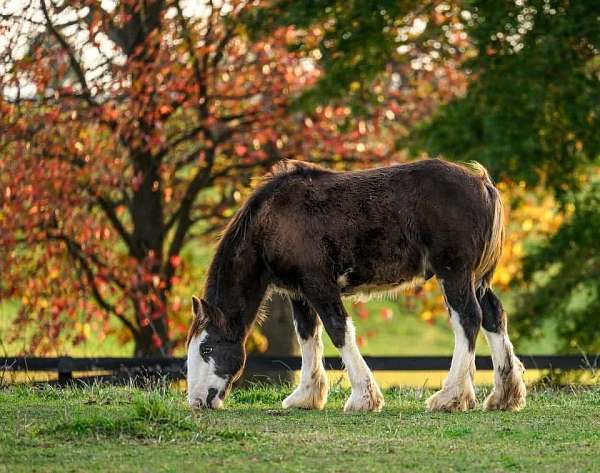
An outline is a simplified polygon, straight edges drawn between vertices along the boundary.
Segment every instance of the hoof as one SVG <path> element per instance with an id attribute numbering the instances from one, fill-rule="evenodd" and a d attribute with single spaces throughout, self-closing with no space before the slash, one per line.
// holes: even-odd
<path id="1" fill-rule="evenodd" d="M 489 411 L 492 410 L 519 411 L 526 405 L 526 387 L 520 375 L 516 373 L 514 375 L 504 381 L 500 387 L 495 387 L 493 392 L 487 397 L 484 403 L 484 409 Z"/>
<path id="2" fill-rule="evenodd" d="M 351 396 L 348 399 L 344 407 L 344 412 L 348 413 L 365 411 L 368 412 L 380 412 L 383 408 L 385 403 L 383 396 L 374 381 L 369 381 L 363 389 L 357 390 L 353 389 Z"/>
<path id="3" fill-rule="evenodd" d="M 476 399 L 473 391 L 468 389 L 461 393 L 456 393 L 456 391 L 446 390 L 442 389 L 431 396 L 426 402 L 427 409 L 432 412 L 460 412 L 474 409 L 476 406 Z"/>
<path id="4" fill-rule="evenodd" d="M 325 406 L 329 389 L 328 380 L 326 375 L 323 371 L 316 376 L 317 380 L 312 384 L 301 384 L 287 397 L 283 400 L 282 405 L 283 408 L 314 409 L 321 410 Z"/>

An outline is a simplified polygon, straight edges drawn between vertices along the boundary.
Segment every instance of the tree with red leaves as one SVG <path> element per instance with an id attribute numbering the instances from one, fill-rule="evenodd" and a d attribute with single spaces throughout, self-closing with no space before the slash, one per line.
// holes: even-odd
<path id="1" fill-rule="evenodd" d="M 316 43 L 322 31 L 318 27 L 301 31 L 288 26 L 278 27 L 261 40 L 248 36 L 244 17 L 257 4 L 240 1 L 198 3 L 160 0 L 100 2 L 89 0 L 62 2 L 40 0 L 0 11 L 1 54 L 0 73 L 0 264 L 3 269 L 0 297 L 20 300 L 13 336 L 27 338 L 27 353 L 55 351 L 58 341 L 83 342 L 89 321 L 103 334 L 108 332 L 116 319 L 134 341 L 136 355 L 164 356 L 185 339 L 185 322 L 189 308 L 172 295 L 177 286 L 193 284 L 197 293 L 201 282 L 190 280 L 190 271 L 182 261 L 182 251 L 189 243 L 221 229 L 252 185 L 252 178 L 264 174 L 279 158 L 290 157 L 325 162 L 337 167 L 390 162 L 398 131 L 422 116 L 444 93 L 419 94 L 419 73 L 432 74 L 432 67 L 416 74 L 400 88 L 394 74 L 374 85 L 386 101 L 378 101 L 368 117 L 355 117 L 343 101 L 305 111 L 294 109 L 294 99 L 314 85 L 320 76 L 318 60 L 309 49 L 298 50 L 294 45 Z M 435 80 L 456 74 L 445 61 Z M 462 82 L 454 77 L 447 86 L 460 89 Z M 390 69 L 402 71 L 406 64 Z"/>
<path id="2" fill-rule="evenodd" d="M 240 198 L 239 188 L 247 188 L 251 177 L 263 173 L 282 156 L 294 154 L 297 137 L 315 128 L 314 123 L 288 111 L 291 98 L 314 80 L 316 72 L 285 47 L 295 33 L 288 28 L 279 29 L 266 40 L 249 41 L 239 18 L 249 6 L 246 2 L 208 3 L 197 6 L 157 0 L 117 2 L 111 9 L 89 0 L 56 3 L 46 0 L 3 13 L 2 32 L 7 39 L 3 45 L 0 157 L 2 295 L 21 300 L 15 332 L 34 320 L 37 329 L 30 339 L 30 352 L 43 352 L 51 349 L 61 333 L 70 333 L 78 342 L 84 334 L 75 329 L 82 321 L 101 320 L 107 330 L 109 317 L 117 318 L 134 338 L 136 355 L 169 355 L 178 338 L 169 333 L 169 297 L 180 273 L 182 248 L 191 240 L 221 227 Z"/>

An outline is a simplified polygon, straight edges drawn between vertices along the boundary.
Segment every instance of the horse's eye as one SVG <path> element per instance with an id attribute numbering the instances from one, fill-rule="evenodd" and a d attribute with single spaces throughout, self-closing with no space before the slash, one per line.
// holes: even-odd
<path id="1" fill-rule="evenodd" d="M 206 355 L 210 354 L 213 350 L 213 347 L 209 346 L 202 346 L 200 349 L 201 356 L 202 355 Z"/>

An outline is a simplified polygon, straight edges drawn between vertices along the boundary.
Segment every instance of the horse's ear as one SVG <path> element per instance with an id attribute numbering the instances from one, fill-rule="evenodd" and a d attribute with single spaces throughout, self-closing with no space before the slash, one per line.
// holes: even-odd
<path id="1" fill-rule="evenodd" d="M 193 314 L 194 318 L 200 318 L 202 317 L 201 308 L 201 303 L 199 299 L 195 296 L 192 296 L 192 304 Z"/>

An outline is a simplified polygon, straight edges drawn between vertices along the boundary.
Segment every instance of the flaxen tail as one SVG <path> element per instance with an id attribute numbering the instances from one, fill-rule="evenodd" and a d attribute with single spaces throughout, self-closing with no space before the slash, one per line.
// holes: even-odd
<path id="1" fill-rule="evenodd" d="M 491 216 L 491 222 L 482 254 L 475 270 L 475 275 L 476 281 L 482 281 L 484 286 L 490 286 L 490 282 L 497 264 L 501 256 L 504 240 L 504 211 L 502 201 L 498 190 L 494 185 L 486 169 L 479 163 L 473 161 L 465 164 L 468 169 L 483 180 L 486 189 L 488 193 Z"/>

